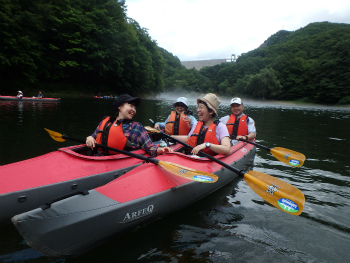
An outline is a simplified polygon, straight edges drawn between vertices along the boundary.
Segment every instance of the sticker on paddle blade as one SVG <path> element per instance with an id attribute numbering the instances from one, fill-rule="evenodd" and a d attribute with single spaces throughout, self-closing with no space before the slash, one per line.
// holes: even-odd
<path id="1" fill-rule="evenodd" d="M 278 204 L 282 210 L 283 210 L 290 213 L 297 213 L 299 210 L 299 208 L 297 204 L 291 200 L 284 198 L 282 198 L 278 200 Z"/>
<path id="2" fill-rule="evenodd" d="M 289 159 L 289 164 L 292 166 L 299 166 L 300 165 L 300 161 L 299 161 L 295 159 L 291 159 L 290 161 Z"/>
<path id="3" fill-rule="evenodd" d="M 213 181 L 213 178 L 209 177 L 210 176 L 200 175 L 195 175 L 192 177 L 195 181 L 204 182 L 209 182 Z"/>

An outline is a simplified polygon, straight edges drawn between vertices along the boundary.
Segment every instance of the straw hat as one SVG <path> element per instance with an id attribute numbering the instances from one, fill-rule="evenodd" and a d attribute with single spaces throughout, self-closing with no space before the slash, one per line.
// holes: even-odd
<path id="1" fill-rule="evenodd" d="M 197 100 L 197 104 L 201 102 L 206 102 L 207 106 L 217 114 L 217 110 L 220 104 L 220 101 L 216 95 L 212 93 L 208 93 L 202 98 L 198 98 Z"/>

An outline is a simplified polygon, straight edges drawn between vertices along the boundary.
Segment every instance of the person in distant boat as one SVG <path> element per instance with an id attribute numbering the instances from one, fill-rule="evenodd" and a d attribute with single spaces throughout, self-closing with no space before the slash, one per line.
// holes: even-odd
<path id="1" fill-rule="evenodd" d="M 44 98 L 44 96 L 42 92 L 40 90 L 39 93 L 37 97 L 38 98 Z"/>
<path id="2" fill-rule="evenodd" d="M 199 117 L 199 121 L 193 126 L 191 130 L 187 136 L 172 136 L 177 139 L 186 143 L 193 147 L 191 153 L 195 155 L 202 151 L 210 155 L 222 154 L 226 154 L 230 153 L 231 145 L 228 131 L 226 126 L 215 119 L 220 102 L 216 95 L 212 93 L 208 93 L 203 97 L 197 99 L 197 112 Z"/>
<path id="3" fill-rule="evenodd" d="M 97 143 L 122 150 L 128 150 L 143 149 L 150 155 L 153 157 L 160 154 L 174 151 L 169 147 L 160 147 L 152 142 L 145 128 L 139 123 L 131 120 L 136 113 L 136 108 L 141 104 L 141 99 L 137 97 L 132 97 L 128 94 L 122 94 L 113 102 L 113 108 L 116 112 L 116 117 L 107 117 L 102 120 L 93 134 L 86 138 L 86 145 L 93 149 L 97 141 Z M 103 150 L 106 155 L 115 153 Z"/>
<path id="4" fill-rule="evenodd" d="M 23 95 L 22 91 L 18 91 L 17 97 L 21 99 L 23 96 Z"/>
<path id="5" fill-rule="evenodd" d="M 232 144 L 233 145 L 237 144 L 240 138 L 247 140 L 253 140 L 256 136 L 256 132 L 255 123 L 253 119 L 247 115 L 243 114 L 244 106 L 243 101 L 237 97 L 232 99 L 230 103 L 231 105 L 231 110 L 232 114 L 221 118 L 220 121 L 221 123 L 226 124 L 229 132 Z"/>
<path id="6" fill-rule="evenodd" d="M 187 98 L 183 97 L 179 97 L 173 105 L 175 107 L 175 111 L 172 111 L 168 117 L 165 122 L 159 122 L 155 123 L 154 128 L 159 129 L 157 130 L 165 129 L 165 133 L 169 135 L 187 135 L 193 126 L 197 123 L 196 119 L 192 116 L 193 112 L 188 110 L 188 103 Z"/>

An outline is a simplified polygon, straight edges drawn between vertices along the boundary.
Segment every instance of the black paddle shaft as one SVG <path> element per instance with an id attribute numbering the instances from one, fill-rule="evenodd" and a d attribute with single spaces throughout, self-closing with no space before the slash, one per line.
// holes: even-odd
<path id="1" fill-rule="evenodd" d="M 227 164 L 208 154 L 204 153 L 205 152 L 200 151 L 200 153 L 202 156 L 207 158 L 217 163 L 230 170 L 234 172 L 240 176 L 243 177 L 245 173 L 242 171 L 238 170 L 238 169 Z M 186 147 L 190 149 L 193 149 L 193 147 L 165 133 L 163 132 L 159 132 L 161 133 L 167 137 L 168 137 Z"/>
<path id="2" fill-rule="evenodd" d="M 241 138 L 237 140 L 242 141 L 243 141 L 254 145 L 258 147 L 262 148 L 268 151 L 272 150 L 271 149 L 271 148 L 255 143 L 248 140 L 242 139 Z M 235 139 L 234 137 L 230 136 L 231 139 Z"/>
<path id="3" fill-rule="evenodd" d="M 160 163 L 159 162 L 159 160 L 141 155 L 114 148 L 108 146 L 95 143 L 95 147 L 96 146 L 107 149 L 108 150 L 121 153 L 132 157 L 137 158 L 144 161 L 149 162 L 156 164 Z M 86 143 L 85 141 L 78 139 L 72 138 L 64 134 L 63 133 L 62 138 L 65 139 L 70 140 L 82 143 Z"/>

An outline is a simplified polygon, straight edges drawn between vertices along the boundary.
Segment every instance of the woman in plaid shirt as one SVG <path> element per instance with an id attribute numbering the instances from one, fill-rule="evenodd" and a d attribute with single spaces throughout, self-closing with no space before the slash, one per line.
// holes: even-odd
<path id="1" fill-rule="evenodd" d="M 132 121 L 132 117 L 136 114 L 136 107 L 140 105 L 141 101 L 140 98 L 132 97 L 127 94 L 123 94 L 116 99 L 113 106 L 116 111 L 116 118 L 108 117 L 101 121 L 94 133 L 86 138 L 86 145 L 89 147 L 94 148 L 96 142 L 102 144 L 115 148 L 123 148 L 124 150 L 143 149 L 152 157 L 167 152 L 172 152 L 172 149 L 168 147 L 160 147 L 152 142 L 145 129 L 140 123 Z M 126 138 L 125 145 L 123 142 L 124 139 L 121 133 L 122 132 Z M 119 130 L 119 134 L 117 129 L 118 125 L 122 125 Z"/>

